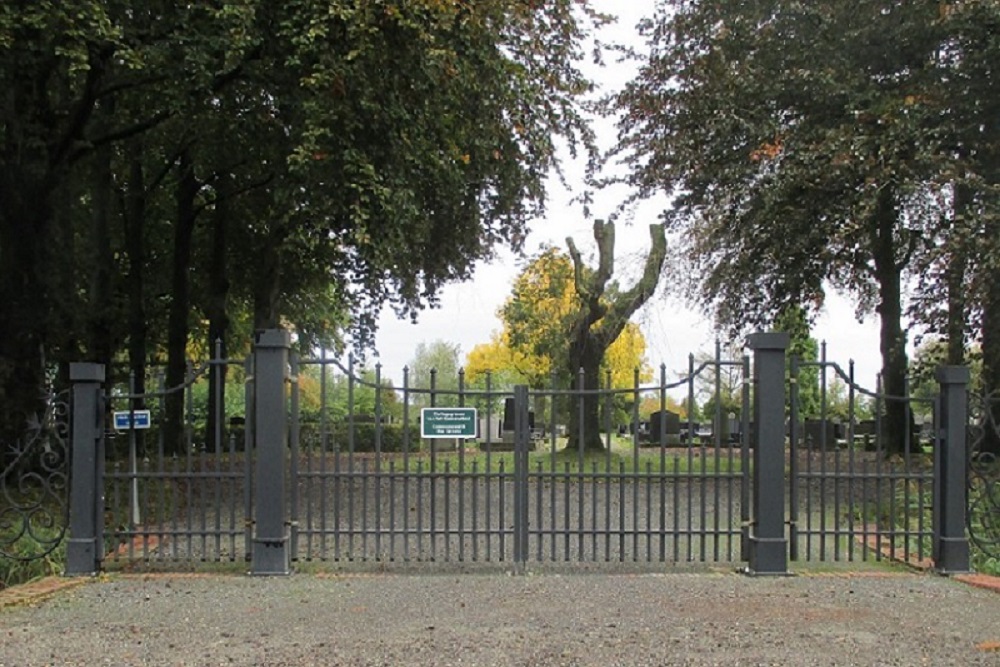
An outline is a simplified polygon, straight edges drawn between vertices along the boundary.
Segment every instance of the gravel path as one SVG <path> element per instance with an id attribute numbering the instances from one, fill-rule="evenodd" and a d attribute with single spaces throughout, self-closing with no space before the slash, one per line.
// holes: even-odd
<path id="1" fill-rule="evenodd" d="M 1000 665 L 1000 654 L 990 649 L 1000 643 L 1000 595 L 936 576 L 871 572 L 849 575 L 819 575 L 778 578 L 750 578 L 730 573 L 617 575 L 595 574 L 516 576 L 455 574 L 322 576 L 306 575 L 266 579 L 237 576 L 118 576 L 66 591 L 36 606 L 0 608 L 0 667 L 123 665 L 201 666 L 218 665 L 601 665 Z"/>

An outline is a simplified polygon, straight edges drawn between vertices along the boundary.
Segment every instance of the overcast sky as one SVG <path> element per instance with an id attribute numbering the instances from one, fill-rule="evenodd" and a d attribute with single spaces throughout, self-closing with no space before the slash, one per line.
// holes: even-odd
<path id="1" fill-rule="evenodd" d="M 502 328 L 495 313 L 509 293 L 519 268 L 518 261 L 509 251 L 502 251 L 496 261 L 478 266 L 471 282 L 452 285 L 443 290 L 440 309 L 424 311 L 415 325 L 387 310 L 380 319 L 376 347 L 384 376 L 399 381 L 403 367 L 412 360 L 417 343 L 441 340 L 459 344 L 463 362 L 474 345 L 488 341 L 492 332 Z M 687 368 L 687 354 L 711 353 L 715 337 L 711 323 L 677 299 L 664 295 L 662 288 L 633 319 L 640 325 L 647 342 L 647 360 L 655 367 L 665 363 L 670 378 Z M 862 385 L 874 388 L 876 374 L 880 366 L 877 317 L 871 314 L 863 324 L 855 320 L 853 304 L 832 294 L 812 331 L 815 339 L 828 341 L 828 356 L 846 369 L 849 358 L 856 361 L 856 377 Z M 529 255 L 545 243 L 565 248 L 565 237 L 572 236 L 583 253 L 593 256 L 592 221 L 584 218 L 581 206 L 570 202 L 581 186 L 582 164 L 564 163 L 571 192 L 554 179 L 550 181 L 548 215 L 532 224 L 525 250 Z M 626 278 L 628 267 L 640 266 L 649 242 L 647 226 L 665 206 L 665 200 L 642 203 L 630 225 L 619 223 L 616 235 L 616 274 L 626 286 L 631 284 Z M 594 0 L 600 10 L 618 14 L 618 24 L 606 29 L 605 41 L 613 39 L 639 44 L 634 25 L 645 15 L 651 15 L 654 0 Z M 604 86 L 620 86 L 632 76 L 632 66 L 609 63 L 605 70 L 588 70 Z M 607 218 L 621 202 L 622 192 L 598 193 L 591 210 L 596 217 Z M 594 126 L 606 146 L 615 139 L 614 126 L 604 121 Z"/>

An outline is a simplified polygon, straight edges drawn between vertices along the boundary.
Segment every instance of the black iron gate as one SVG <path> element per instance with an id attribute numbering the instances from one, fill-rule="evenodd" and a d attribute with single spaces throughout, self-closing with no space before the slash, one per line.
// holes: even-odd
<path id="1" fill-rule="evenodd" d="M 40 407 L 37 413 L 24 416 L 22 433 L 12 441 L 0 442 L 0 554 L 0 558 L 17 565 L 3 569 L 8 572 L 32 562 L 50 559 L 57 563 L 63 557 L 57 552 L 62 548 L 68 527 L 69 422 L 69 391 L 44 391 L 38 402 Z M 6 584 L 0 576 L 0 589 Z"/>
<path id="2" fill-rule="evenodd" d="M 291 429 L 291 559 L 309 561 L 597 562 L 740 561 L 743 557 L 742 539 L 749 514 L 749 359 L 725 361 L 718 354 L 675 382 L 667 382 L 664 368 L 657 383 L 640 384 L 637 372 L 632 388 L 621 389 L 546 388 L 494 387 L 488 374 L 477 387 L 468 387 L 462 374 L 455 389 L 438 389 L 437 378 L 417 378 L 417 389 L 406 372 L 401 389 L 383 383 L 379 366 L 365 377 L 352 365 L 343 367 L 333 359 L 292 360 Z M 420 408 L 446 409 L 450 406 L 478 409 L 477 437 L 458 440 L 421 438 L 419 421 Z M 685 387 L 692 400 L 699 382 L 718 395 L 731 391 L 740 416 L 725 414 L 721 401 L 707 426 L 667 410 L 668 391 Z M 581 419 L 587 394 L 597 397 L 602 419 L 601 449 L 568 442 L 565 419 Z M 639 404 L 644 398 L 657 406 L 653 427 L 639 419 Z M 318 404 L 303 410 L 303 383 L 313 382 Z M 631 423 L 615 422 L 616 405 L 630 409 Z M 541 407 L 537 420 L 532 406 Z"/>

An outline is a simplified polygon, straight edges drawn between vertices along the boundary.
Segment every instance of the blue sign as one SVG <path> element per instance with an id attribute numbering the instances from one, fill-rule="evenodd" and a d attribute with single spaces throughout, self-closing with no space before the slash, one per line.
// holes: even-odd
<path id="1" fill-rule="evenodd" d="M 149 429 L 151 423 L 150 410 L 135 410 L 133 411 L 117 411 L 113 412 L 114 426 L 115 430 L 143 429 Z"/>

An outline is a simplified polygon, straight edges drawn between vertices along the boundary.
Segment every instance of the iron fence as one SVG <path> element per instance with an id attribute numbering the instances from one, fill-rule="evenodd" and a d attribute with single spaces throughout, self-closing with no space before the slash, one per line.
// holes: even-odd
<path id="1" fill-rule="evenodd" d="M 798 423 L 802 364 L 793 360 L 786 378 L 787 334 L 756 334 L 747 339 L 751 357 L 725 361 L 719 352 L 670 382 L 662 365 L 657 380 L 642 383 L 637 373 L 630 388 L 585 388 L 581 377 L 574 386 L 495 386 L 491 374 L 469 385 L 461 372 L 453 385 L 404 373 L 401 388 L 383 379 L 380 366 L 369 372 L 324 356 L 299 360 L 292 352 L 287 331 L 259 331 L 251 361 L 215 359 L 191 371 L 183 384 L 139 395 L 126 386 L 103 389 L 104 368 L 93 364 L 73 364 L 73 478 L 67 573 L 87 574 L 109 564 L 248 561 L 254 574 L 284 574 L 294 562 L 390 562 L 508 563 L 517 568 L 540 563 L 663 563 L 688 561 L 742 564 L 755 574 L 784 574 L 791 560 L 920 559 L 930 556 L 945 573 L 969 569 L 966 508 L 967 369 L 939 370 L 940 398 L 922 403 L 863 390 L 846 371 L 824 359 L 814 364 L 822 397 L 814 421 Z M 927 432 L 920 439 L 907 429 L 900 452 L 891 455 L 880 419 L 889 400 L 930 415 Z M 669 411 L 669 396 L 687 393 L 689 406 L 699 390 L 716 399 L 705 424 Z M 417 414 L 469 415 L 471 406 L 479 418 L 473 430 L 431 432 Z M 188 419 L 177 440 L 167 435 L 165 402 L 183 395 Z M 221 395 L 225 370 L 244 379 L 242 413 Z M 845 389 L 847 406 L 842 431 L 830 424 L 833 378 Z M 644 425 L 638 415 L 642 399 L 656 407 Z M 858 410 L 869 401 L 872 423 L 863 427 Z M 139 412 L 148 410 L 147 430 L 135 428 Z M 208 391 L 216 392 L 209 411 L 199 408 Z M 975 521 L 987 526 L 995 515 L 988 512 Z"/>
<path id="2" fill-rule="evenodd" d="M 968 434 L 968 485 L 967 516 L 969 537 L 978 550 L 980 558 L 1000 560 L 1000 426 L 997 421 L 1000 416 L 1000 396 L 973 392 L 970 396 L 970 416 Z"/>
<path id="3" fill-rule="evenodd" d="M 383 382 L 379 365 L 365 378 L 353 365 L 326 358 L 292 360 L 291 427 L 291 558 L 305 561 L 592 562 L 739 561 L 743 528 L 748 517 L 749 359 L 725 361 L 718 350 L 715 358 L 692 366 L 686 376 L 670 383 L 662 366 L 658 383 L 642 384 L 636 371 L 631 388 L 612 389 L 610 374 L 601 389 L 558 387 L 554 379 L 548 388 L 526 389 L 521 397 L 513 386 L 494 387 L 492 374 L 486 373 L 480 388 L 469 388 L 461 370 L 449 389 L 442 389 L 434 370 L 420 388 L 411 385 L 410 373 L 404 369 L 402 387 L 392 388 Z M 713 423 L 727 427 L 707 429 L 705 438 L 681 441 L 680 417 L 667 418 L 668 392 L 684 386 L 692 397 L 700 381 L 719 395 L 725 370 L 735 371 L 742 419 L 730 425 L 720 403 Z M 478 406 L 483 415 L 477 437 L 461 441 L 420 439 L 417 412 L 422 406 Z M 569 445 L 564 421 L 578 417 L 582 434 L 586 398 L 596 397 L 603 421 L 601 451 L 586 449 L 586 435 Z M 658 402 L 658 433 L 641 430 L 638 403 L 646 396 Z M 317 385 L 318 405 L 303 411 L 302 386 L 307 379 Z M 631 429 L 614 421 L 615 406 L 630 405 Z M 527 405 L 521 426 L 512 423 L 520 401 Z M 356 407 L 361 393 L 368 393 L 366 413 Z M 692 416 L 684 432 L 693 436 L 698 429 Z"/>

